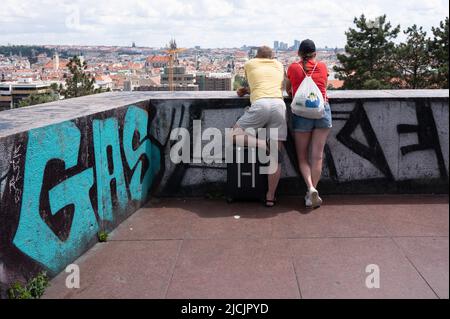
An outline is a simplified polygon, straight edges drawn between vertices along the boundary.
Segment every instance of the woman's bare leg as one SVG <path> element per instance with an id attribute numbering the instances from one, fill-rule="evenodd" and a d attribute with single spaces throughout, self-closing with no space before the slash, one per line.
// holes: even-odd
<path id="1" fill-rule="evenodd" d="M 324 149 L 328 135 L 329 135 L 330 129 L 326 128 L 324 129 L 314 129 L 312 133 L 311 144 L 311 171 L 312 183 L 315 188 L 320 180 L 322 172 L 323 162 L 323 157 Z"/>
<path id="2" fill-rule="evenodd" d="M 309 161 L 309 146 L 312 136 L 312 132 L 295 132 L 295 138 L 296 150 L 299 164 L 299 168 L 309 191 L 309 188 L 313 187 L 312 172 L 311 167 Z"/>

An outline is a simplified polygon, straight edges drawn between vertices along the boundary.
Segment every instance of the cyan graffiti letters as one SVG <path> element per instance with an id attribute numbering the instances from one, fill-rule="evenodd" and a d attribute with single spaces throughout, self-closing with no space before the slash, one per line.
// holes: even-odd
<path id="1" fill-rule="evenodd" d="M 47 174 L 51 174 L 47 167 L 49 163 L 57 161 L 67 171 L 79 166 L 80 153 L 88 151 L 86 147 L 82 147 L 80 129 L 71 121 L 29 131 L 25 162 L 23 191 L 19 224 L 13 242 L 21 251 L 53 272 L 57 272 L 83 252 L 83 246 L 94 238 L 100 227 L 102 220 L 113 221 L 116 212 L 123 213 L 129 200 L 141 201 L 145 199 L 156 174 L 160 168 L 160 149 L 150 141 L 148 134 L 148 113 L 139 107 L 131 106 L 127 111 L 123 125 L 122 141 L 120 138 L 119 124 L 116 118 L 92 121 L 92 142 L 94 154 L 93 167 L 86 168 L 72 175 L 68 174 L 58 180 L 59 183 L 48 190 L 48 200 L 52 217 L 56 217 L 63 209 L 72 208 L 71 220 L 65 221 L 69 228 L 68 236 L 62 239 L 42 216 L 41 207 L 42 194 L 46 190 L 42 187 Z M 93 187 L 97 191 L 97 203 L 93 202 L 90 193 Z"/>

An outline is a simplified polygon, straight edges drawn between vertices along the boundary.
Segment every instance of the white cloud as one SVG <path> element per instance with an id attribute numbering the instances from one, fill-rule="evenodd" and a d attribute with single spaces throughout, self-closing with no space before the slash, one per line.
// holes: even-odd
<path id="1" fill-rule="evenodd" d="M 0 44 L 13 43 L 32 44 L 107 44 L 128 45 L 134 40 L 138 45 L 153 46 L 163 46 L 172 37 L 176 37 L 181 46 L 225 47 L 240 46 L 244 44 L 272 44 L 273 39 L 291 43 L 296 39 L 313 38 L 319 46 L 343 46 L 345 42 L 344 32 L 352 25 L 353 18 L 362 14 L 372 18 L 385 13 L 393 25 L 401 24 L 402 28 L 415 24 L 423 26 L 428 31 L 448 14 L 448 2 L 444 0 L 373 0 L 369 1 L 345 0 L 338 2 L 334 0 L 319 0 L 311 1 L 289 0 L 280 1 L 266 0 L 115 0 L 46 0 L 42 1 L 22 0 L 2 0 L 0 15 Z M 79 24 L 69 24 L 66 20 L 78 21 L 71 16 L 75 7 L 79 9 Z"/>

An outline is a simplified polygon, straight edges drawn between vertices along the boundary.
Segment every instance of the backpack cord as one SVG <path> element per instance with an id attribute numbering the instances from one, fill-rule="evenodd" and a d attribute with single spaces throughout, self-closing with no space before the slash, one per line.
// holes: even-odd
<path id="1" fill-rule="evenodd" d="M 305 75 L 305 77 L 309 77 L 308 76 L 305 70 L 301 65 L 299 62 L 299 64 L 300 66 Z M 312 71 L 311 72 L 311 77 L 316 68 L 318 64 L 318 63 L 317 61 Z"/>

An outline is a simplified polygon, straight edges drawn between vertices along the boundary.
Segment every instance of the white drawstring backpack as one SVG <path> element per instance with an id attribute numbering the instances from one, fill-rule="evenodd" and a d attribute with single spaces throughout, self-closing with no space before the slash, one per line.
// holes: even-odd
<path id="1" fill-rule="evenodd" d="M 305 75 L 305 77 L 298 89 L 292 101 L 291 106 L 292 112 L 297 115 L 305 118 L 312 119 L 320 119 L 324 117 L 325 111 L 324 106 L 325 102 L 322 94 L 320 90 L 312 78 L 312 75 L 316 68 L 318 63 L 316 63 L 309 77 L 301 65 L 300 66 Z"/>

